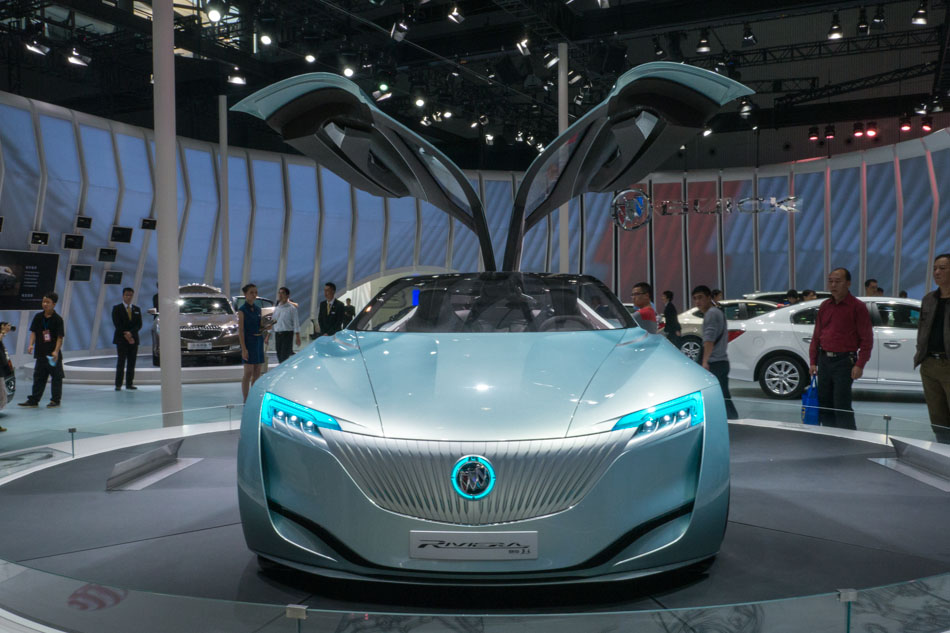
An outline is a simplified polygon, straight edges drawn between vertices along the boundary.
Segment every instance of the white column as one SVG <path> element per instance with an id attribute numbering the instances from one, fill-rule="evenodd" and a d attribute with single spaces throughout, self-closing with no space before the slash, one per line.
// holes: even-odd
<path id="1" fill-rule="evenodd" d="M 218 98 L 219 112 L 219 219 L 221 242 L 220 248 L 222 269 L 222 289 L 227 296 L 232 296 L 230 273 L 230 255 L 229 248 L 230 244 L 229 227 L 229 158 L 227 104 L 227 97 L 220 94 Z"/>
<path id="2" fill-rule="evenodd" d="M 564 133 L 568 126 L 568 46 L 566 42 L 559 42 L 558 47 L 558 134 Z M 570 273 L 569 218 L 569 204 L 564 204 L 559 209 L 559 273 Z"/>
<path id="3" fill-rule="evenodd" d="M 179 253 L 177 235 L 178 223 L 177 210 L 175 82 L 174 59 L 173 0 L 153 0 L 153 33 L 154 121 L 156 153 L 155 186 L 155 203 L 159 257 L 158 262 L 160 334 L 161 383 L 163 426 L 178 426 L 183 424 L 182 410 L 181 367 L 178 294 L 179 278 Z"/>

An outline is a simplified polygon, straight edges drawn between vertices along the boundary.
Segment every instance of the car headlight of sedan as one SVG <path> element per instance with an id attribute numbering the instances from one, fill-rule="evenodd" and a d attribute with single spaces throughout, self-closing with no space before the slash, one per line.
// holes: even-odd
<path id="1" fill-rule="evenodd" d="M 620 418 L 614 426 L 613 430 L 636 428 L 633 439 L 644 439 L 661 435 L 667 435 L 704 423 L 704 404 L 701 392 L 696 392 L 691 394 L 628 414 Z"/>
<path id="2" fill-rule="evenodd" d="M 340 426 L 336 419 L 329 415 L 268 392 L 263 397 L 260 416 L 261 425 L 270 427 L 289 435 L 296 435 L 300 433 L 310 436 L 320 437 L 320 428 L 340 430 Z"/>

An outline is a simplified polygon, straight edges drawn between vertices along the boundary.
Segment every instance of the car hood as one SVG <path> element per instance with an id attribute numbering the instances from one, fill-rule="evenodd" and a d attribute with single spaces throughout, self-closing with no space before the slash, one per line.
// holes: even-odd
<path id="1" fill-rule="evenodd" d="M 638 327 L 621 330 L 509 334 L 467 333 L 399 333 L 343 331 L 332 337 L 322 337 L 261 378 L 256 386 L 334 416 L 344 431 L 395 438 L 456 441 L 531 440 L 590 434 L 610 430 L 618 417 L 717 384 L 713 376 L 683 355 L 662 337 L 648 334 Z"/>
<path id="2" fill-rule="evenodd" d="M 182 327 L 195 326 L 220 325 L 224 325 L 236 323 L 237 319 L 236 315 L 221 314 L 219 315 L 193 314 L 181 314 L 179 320 Z"/>

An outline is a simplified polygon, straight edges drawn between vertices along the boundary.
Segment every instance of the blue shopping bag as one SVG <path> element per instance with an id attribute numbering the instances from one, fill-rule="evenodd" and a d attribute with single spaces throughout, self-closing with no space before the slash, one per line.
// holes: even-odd
<path id="1" fill-rule="evenodd" d="M 819 408 L 818 399 L 817 376 L 812 376 L 810 385 L 807 387 L 802 396 L 802 400 L 801 419 L 804 424 L 815 425 L 819 425 Z"/>

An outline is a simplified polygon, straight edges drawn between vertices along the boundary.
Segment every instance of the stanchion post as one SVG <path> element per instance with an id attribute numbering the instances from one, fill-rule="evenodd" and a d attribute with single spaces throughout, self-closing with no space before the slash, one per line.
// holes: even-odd
<path id="1" fill-rule="evenodd" d="M 67 432 L 71 435 L 71 454 L 72 458 L 75 458 L 75 434 L 77 430 L 75 427 L 67 428 Z"/>
<path id="2" fill-rule="evenodd" d="M 296 629 L 297 633 L 300 633 L 302 628 L 301 622 L 307 619 L 307 605 L 291 604 L 286 606 L 285 616 L 290 619 L 296 620 Z"/>
<path id="3" fill-rule="evenodd" d="M 891 416 L 887 414 L 883 414 L 883 419 L 885 423 L 885 434 L 886 438 L 889 438 L 889 424 L 891 420 Z"/>

